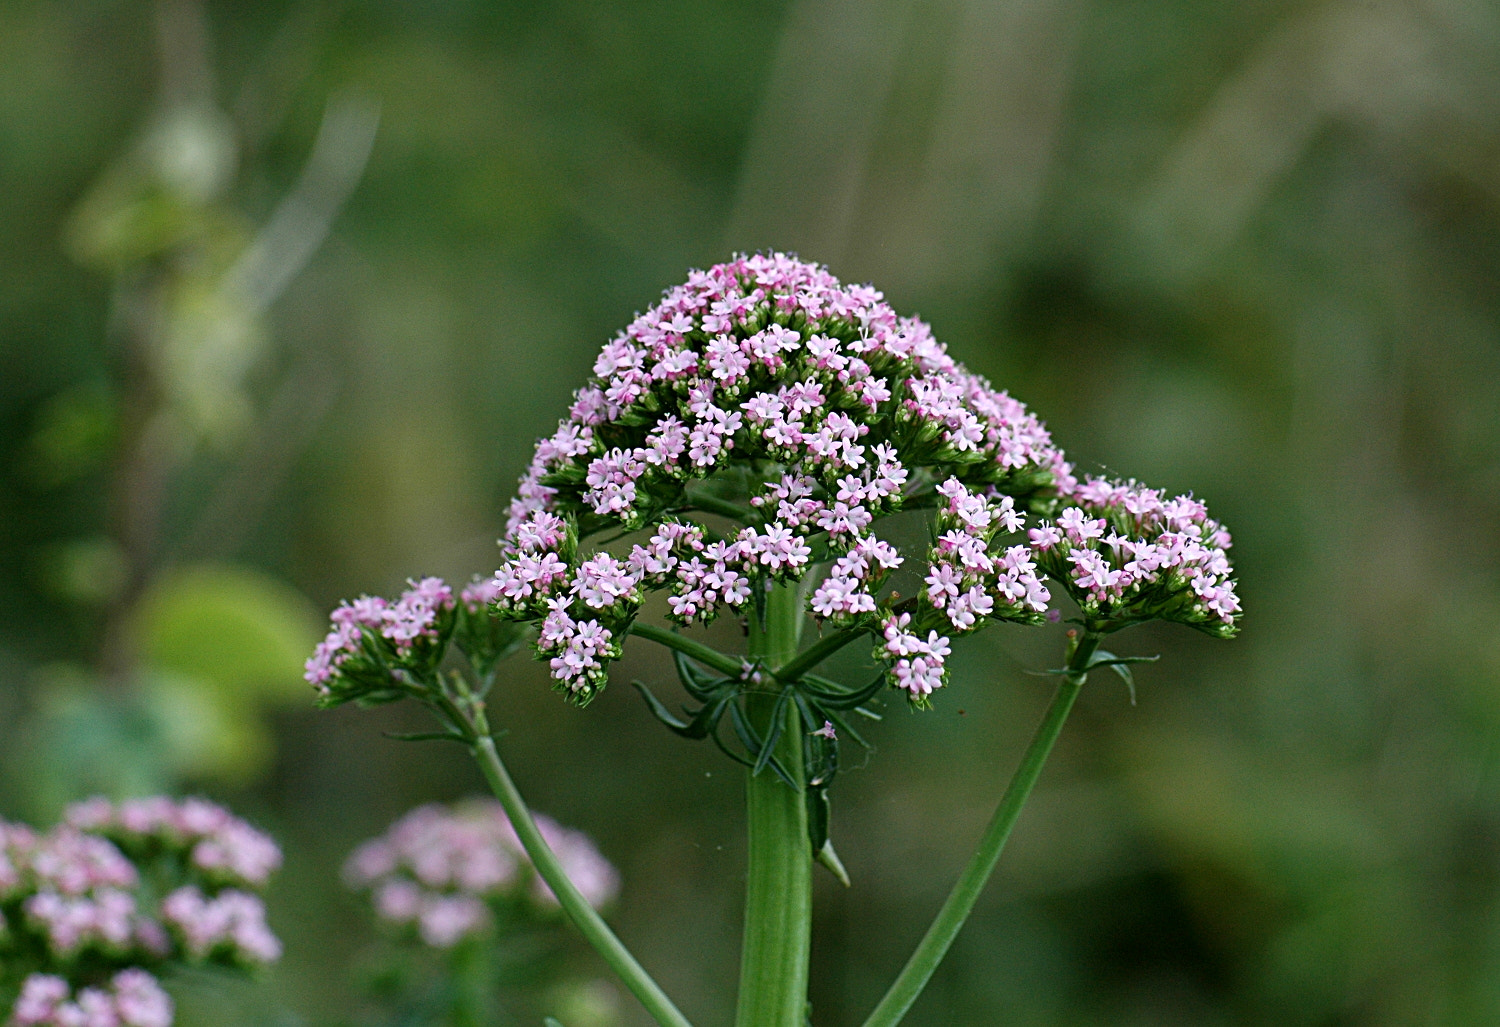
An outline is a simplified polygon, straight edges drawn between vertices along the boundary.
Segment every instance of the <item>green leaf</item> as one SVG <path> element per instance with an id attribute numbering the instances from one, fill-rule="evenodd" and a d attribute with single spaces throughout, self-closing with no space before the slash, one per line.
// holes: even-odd
<path id="1" fill-rule="evenodd" d="M 458 733 L 449 731 L 414 733 L 382 732 L 384 737 L 393 740 L 417 742 L 417 741 L 444 740 L 458 742 L 467 746 L 471 744 L 470 739 Z"/>
<path id="2" fill-rule="evenodd" d="M 1155 662 L 1160 659 L 1160 655 L 1148 657 L 1137 656 L 1127 657 L 1119 657 L 1107 651 L 1097 650 L 1088 663 L 1088 668 L 1107 667 L 1113 670 L 1127 685 L 1131 706 L 1136 705 L 1135 685 L 1129 663 Z"/>
<path id="3" fill-rule="evenodd" d="M 707 736 L 708 730 L 706 719 L 716 720 L 718 714 L 710 714 L 708 719 L 704 716 L 713 708 L 712 704 L 707 704 L 694 714 L 692 721 L 683 721 L 671 713 L 651 692 L 644 683 L 638 680 L 632 680 L 631 684 L 642 696 L 652 714 L 663 724 L 675 733 L 687 738 L 699 740 Z"/>
<path id="4" fill-rule="evenodd" d="M 870 683 L 857 689 L 849 689 L 828 679 L 815 675 L 803 675 L 799 683 L 800 689 L 820 702 L 834 709 L 852 709 L 862 705 L 876 695 L 886 682 L 886 672 L 882 669 Z"/>
<path id="5" fill-rule="evenodd" d="M 166 573 L 154 583 L 140 603 L 132 626 L 146 663 L 158 671 L 198 680 L 225 694 L 260 703 L 305 702 L 308 689 L 302 677 L 304 663 L 320 639 L 322 620 L 303 596 L 288 585 L 250 568 L 228 565 L 197 565 Z"/>
<path id="6" fill-rule="evenodd" d="M 711 676 L 702 670 L 699 665 L 677 650 L 673 650 L 674 663 L 683 686 L 691 696 L 701 702 L 706 701 L 730 680 L 720 676 Z"/>
<path id="7" fill-rule="evenodd" d="M 823 843 L 816 851 L 816 860 L 828 869 L 846 887 L 850 887 L 852 883 L 847 871 L 838 856 L 830 839 L 825 839 Z"/>
<path id="8" fill-rule="evenodd" d="M 783 732 L 787 705 L 791 690 L 785 687 L 779 695 L 771 713 L 771 727 L 758 753 L 751 773 L 757 775 L 763 770 L 772 756 Z"/>
<path id="9" fill-rule="evenodd" d="M 1109 665 L 1122 679 L 1126 684 L 1129 695 L 1131 706 L 1136 705 L 1136 697 L 1135 686 L 1132 673 L 1128 665 L 1123 663 L 1113 663 Z"/>
<path id="10" fill-rule="evenodd" d="M 763 742 L 737 703 L 729 701 L 728 706 L 733 728 L 741 743 L 749 753 L 760 753 Z M 794 789 L 799 787 L 779 760 L 771 755 L 764 765 L 769 767 L 785 784 Z M 748 766 L 757 766 L 747 760 L 741 760 Z M 717 731 L 714 738 L 718 740 Z"/>

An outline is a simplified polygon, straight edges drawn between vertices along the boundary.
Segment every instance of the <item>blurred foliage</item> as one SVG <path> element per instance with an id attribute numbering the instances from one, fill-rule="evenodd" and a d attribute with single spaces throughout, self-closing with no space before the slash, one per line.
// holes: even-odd
<path id="1" fill-rule="evenodd" d="M 1113 679 L 1087 691 L 975 917 L 910 1024 L 1491 1024 L 1500 1018 L 1500 434 L 1500 15 L 1482 0 L 1260 0 L 1232 5 L 1140 0 L 641 0 L 632 4 L 8 0 L 0 15 L 0 509 L 0 815 L 37 814 L 87 787 L 132 792 L 160 782 L 213 791 L 282 836 L 290 861 L 272 902 L 288 958 L 255 996 L 184 1002 L 184 1023 L 273 1022 L 282 1008 L 328 1023 L 352 1003 L 343 969 L 363 942 L 356 912 L 331 882 L 344 851 L 406 807 L 476 787 L 462 754 L 382 741 L 379 730 L 424 730 L 407 710 L 321 713 L 283 705 L 307 611 L 426 572 L 459 580 L 489 569 L 510 486 L 604 341 L 666 286 L 735 249 L 790 248 L 928 318 L 956 355 L 1035 407 L 1067 448 L 1116 472 L 1203 496 L 1236 533 L 1246 630 L 1232 645 L 1146 627 L 1116 639 L 1118 651 L 1164 656 L 1136 673 L 1137 707 Z M 537 667 L 518 662 L 499 706 L 508 757 L 530 798 L 596 836 L 627 882 L 616 922 L 691 1017 L 715 1023 L 731 1005 L 742 845 L 733 768 L 664 736 L 625 688 L 580 713 L 555 701 Z M 834 831 L 854 888 L 820 881 L 813 1002 L 819 1025 L 857 1023 L 909 951 L 979 828 L 1046 697 L 1030 670 L 1055 665 L 1058 638 L 1019 629 L 988 634 L 956 653 L 955 685 L 929 716 L 886 718 L 868 767 L 841 779 Z M 630 653 L 619 680 L 669 673 L 651 654 Z M 367 165 L 352 160 L 376 102 L 382 119 Z M 130 529 L 130 497 L 149 497 L 150 523 Z"/>

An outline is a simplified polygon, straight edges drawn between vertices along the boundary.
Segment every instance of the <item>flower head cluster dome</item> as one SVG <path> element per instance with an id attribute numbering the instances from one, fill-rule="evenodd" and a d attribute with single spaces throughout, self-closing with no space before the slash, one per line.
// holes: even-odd
<path id="1" fill-rule="evenodd" d="M 771 253 L 745 257 L 693 273 L 606 345 L 557 430 L 539 443 L 510 508 L 499 570 L 457 592 L 435 577 L 418 580 L 395 602 L 365 596 L 335 610 L 331 631 L 306 668 L 324 703 L 385 701 L 409 694 L 434 673 L 450 639 L 487 669 L 515 643 L 518 623 L 536 627 L 536 650 L 564 695 L 582 705 L 599 692 L 649 592 L 665 590 L 669 617 L 680 626 L 707 623 L 724 611 L 755 611 L 775 584 L 799 583 L 809 614 L 836 631 L 834 645 L 866 632 L 889 680 L 920 707 L 945 681 L 951 639 L 993 620 L 1036 623 L 1055 613 L 1046 579 L 1078 604 L 1086 629 L 1101 632 L 1159 617 L 1225 637 L 1236 632 L 1240 608 L 1228 560 L 1229 535 L 1195 499 L 1097 478 L 1081 483 L 1043 425 L 1024 405 L 955 362 L 922 321 L 897 315 L 870 286 L 843 287 L 824 267 Z M 925 553 L 901 552 L 878 522 L 897 511 L 924 511 L 930 533 Z"/>
<path id="2" fill-rule="evenodd" d="M 971 630 L 986 618 L 1028 621 L 1041 617 L 1049 597 L 1024 542 L 996 549 L 995 538 L 1022 530 L 1028 501 L 1073 485 L 1070 468 L 1042 425 L 1025 406 L 954 362 L 923 321 L 898 316 L 872 287 L 845 287 L 820 266 L 776 254 L 744 257 L 692 274 L 603 348 L 592 379 L 576 393 L 569 417 L 539 446 L 512 505 L 493 593 L 500 611 L 540 623 L 539 647 L 560 686 L 581 703 L 596 693 L 646 590 L 667 589 L 671 617 L 679 623 L 707 622 L 724 609 L 742 609 L 770 581 L 801 579 L 814 562 L 832 560 L 829 574 L 809 597 L 809 611 L 846 627 L 865 624 L 888 640 L 879 651 L 898 683 L 920 697 L 941 683 L 947 635 Z M 904 558 L 871 530 L 880 517 L 913 506 L 939 507 L 944 529 L 929 553 L 928 590 L 899 613 L 880 585 Z M 578 540 L 605 529 L 647 533 L 628 553 L 582 553 Z M 727 530 L 685 518 L 687 511 L 727 514 Z"/>

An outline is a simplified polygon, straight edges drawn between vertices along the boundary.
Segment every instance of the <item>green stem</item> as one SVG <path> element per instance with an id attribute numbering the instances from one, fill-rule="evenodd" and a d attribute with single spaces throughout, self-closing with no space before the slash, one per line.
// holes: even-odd
<path id="1" fill-rule="evenodd" d="M 867 633 L 867 629 L 844 629 L 824 637 L 791 660 L 774 673 L 777 679 L 787 683 L 794 683 L 824 660 L 851 642 Z"/>
<path id="2" fill-rule="evenodd" d="M 469 939 L 454 951 L 453 998 L 453 1018 L 457 1027 L 484 1027 L 495 1020 L 493 984 L 496 978 L 493 948 L 487 943 Z"/>
<path id="3" fill-rule="evenodd" d="M 1090 630 L 1079 639 L 1069 660 L 1066 674 L 982 837 L 978 849 L 963 870 L 939 913 L 892 985 L 865 1022 L 864 1027 L 895 1027 L 918 997 L 965 922 L 990 875 L 1056 741 L 1087 676 L 1087 668 L 1102 636 Z"/>
<path id="4" fill-rule="evenodd" d="M 691 1027 L 690 1023 L 637 961 L 567 876 L 560 862 L 541 834 L 527 806 L 501 760 L 488 727 L 482 706 L 476 703 L 473 708 L 472 722 L 475 733 L 473 748 L 485 778 L 504 809 L 534 866 L 577 927 L 662 1027 Z"/>
<path id="5" fill-rule="evenodd" d="M 769 770 L 747 776 L 747 811 L 749 852 L 741 970 L 736 1027 L 804 1027 L 810 950 L 812 854 L 808 831 L 804 781 L 803 727 L 796 705 L 788 702 L 780 710 L 785 718 L 776 756 L 798 787 L 789 787 Z M 794 655 L 803 611 L 794 586 L 775 586 L 769 594 L 764 619 L 751 617 L 749 653 L 772 667 L 786 663 Z M 778 691 L 747 693 L 746 709 L 758 733 L 770 730 Z"/>
<path id="6" fill-rule="evenodd" d="M 692 659 L 723 674 L 737 677 L 745 671 L 745 666 L 740 659 L 726 655 L 708 646 L 685 637 L 680 634 L 654 625 L 637 622 L 631 625 L 628 633 L 653 641 L 682 653 Z"/>

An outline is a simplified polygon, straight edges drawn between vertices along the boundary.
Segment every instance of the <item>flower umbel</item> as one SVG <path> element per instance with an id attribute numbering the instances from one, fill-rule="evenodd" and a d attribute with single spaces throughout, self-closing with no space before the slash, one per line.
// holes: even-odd
<path id="1" fill-rule="evenodd" d="M 825 268 L 780 253 L 742 256 L 691 275 L 605 345 L 557 430 L 539 443 L 510 508 L 497 571 L 458 594 L 436 579 L 415 580 L 395 602 L 365 597 L 340 607 L 306 674 L 325 705 L 415 697 L 435 712 L 446 730 L 407 737 L 458 740 L 472 751 L 534 862 L 581 930 L 660 1023 L 684 1027 L 687 1021 L 617 939 L 560 863 L 569 843 L 535 824 L 499 756 L 486 711 L 496 660 L 530 635 L 558 690 L 580 707 L 599 695 L 630 634 L 670 647 L 689 705 L 676 712 L 635 681 L 653 715 L 679 736 L 712 741 L 747 769 L 749 866 L 738 1024 L 801 1023 L 805 1015 L 813 856 L 849 882 L 829 839 L 829 789 L 844 743 L 865 744 L 856 727 L 881 688 L 891 684 L 919 709 L 946 683 L 954 640 L 995 620 L 1036 625 L 1062 617 L 1048 606 L 1060 591 L 1079 606 L 1056 696 L 952 895 L 867 1023 L 894 1027 L 920 992 L 978 897 L 1091 669 L 1108 666 L 1133 685 L 1127 657 L 1100 648 L 1104 635 L 1142 620 L 1169 619 L 1225 638 L 1237 631 L 1240 607 L 1227 554 L 1230 536 L 1196 499 L 1094 477 L 1081 484 L 1043 425 L 1024 405 L 955 362 L 922 321 L 897 315 L 873 287 L 841 285 Z M 443 811 L 421 811 L 354 857 L 350 876 L 373 891 L 380 911 L 441 948 L 487 928 L 492 895 L 517 873 L 519 858 L 500 833 L 447 845 L 484 828 L 452 825 Z M 815 673 L 835 652 L 863 637 L 880 673 L 854 687 Z M 684 632 L 728 611 L 741 618 L 748 638 L 743 653 L 723 653 Z M 401 856 L 395 834 L 432 829 L 431 852 L 485 851 L 471 862 Z M 670 630 L 640 618 L 650 593 L 663 591 Z M 442 666 L 454 643 L 470 667 Z"/>
<path id="2" fill-rule="evenodd" d="M 706 623 L 725 610 L 745 611 L 758 587 L 802 578 L 814 563 L 832 563 L 807 606 L 818 619 L 879 634 L 897 603 L 881 586 L 903 557 L 873 532 L 875 521 L 900 509 L 939 506 L 949 535 L 929 554 L 936 583 L 907 607 L 941 638 L 917 657 L 880 650 L 894 681 L 920 700 L 942 681 L 946 635 L 971 630 L 987 619 L 1035 621 L 1048 598 L 1022 546 L 1015 555 L 989 551 L 996 539 L 1020 531 L 1025 507 L 1071 481 L 1070 469 L 1040 422 L 1020 403 L 952 360 L 924 322 L 899 316 L 868 286 L 845 287 L 821 267 L 779 254 L 745 257 L 692 274 L 606 346 L 558 431 L 540 442 L 513 504 L 494 587 L 502 614 L 541 625 L 536 647 L 567 696 L 582 704 L 597 694 L 647 591 L 668 590 L 669 617 L 680 624 Z M 579 552 L 579 540 L 607 530 L 649 532 L 622 557 Z M 729 518 L 729 528 L 703 518 Z"/>

